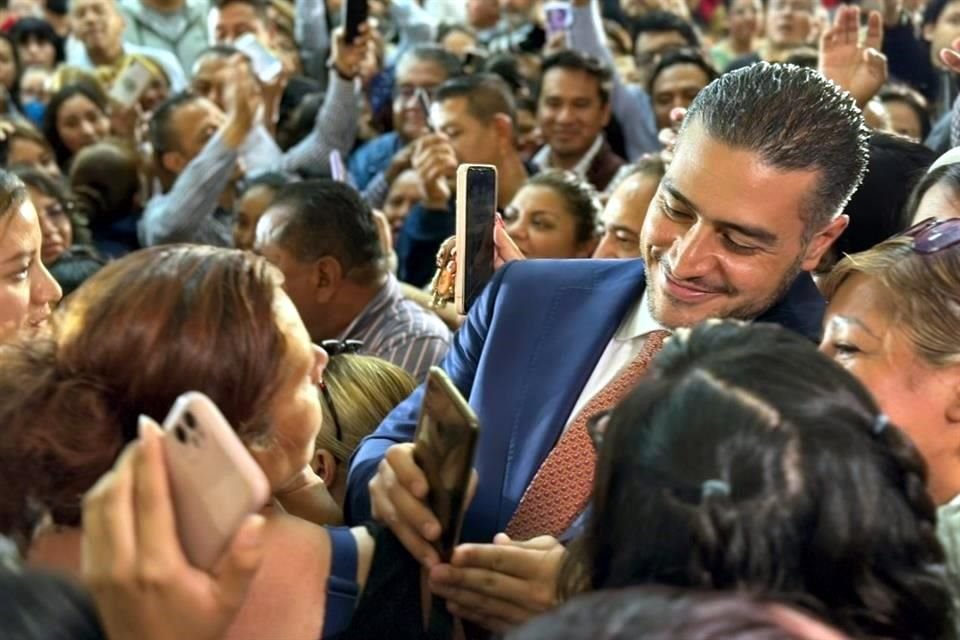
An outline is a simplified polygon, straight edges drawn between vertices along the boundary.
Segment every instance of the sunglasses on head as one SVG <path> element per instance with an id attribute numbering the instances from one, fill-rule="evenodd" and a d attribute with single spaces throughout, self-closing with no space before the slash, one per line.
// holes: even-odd
<path id="1" fill-rule="evenodd" d="M 960 218 L 955 218 L 940 220 L 932 217 L 920 222 L 903 232 L 900 236 L 912 238 L 912 250 L 922 254 L 932 254 L 960 244 Z"/>
<path id="2" fill-rule="evenodd" d="M 320 345 L 329 356 L 332 357 L 344 354 L 356 354 L 364 345 L 363 341 L 355 340 L 325 340 Z M 338 442 L 343 442 L 343 435 L 342 430 L 331 395 L 327 386 L 323 380 L 320 381 L 319 387 L 325 402 L 329 410 L 335 429 L 335 437 Z"/>

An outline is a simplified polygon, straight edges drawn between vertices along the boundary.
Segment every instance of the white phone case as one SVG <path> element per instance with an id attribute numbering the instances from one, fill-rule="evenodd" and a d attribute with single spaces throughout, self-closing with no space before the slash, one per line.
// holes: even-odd
<path id="1" fill-rule="evenodd" d="M 270 488 L 266 476 L 213 402 L 200 392 L 188 392 L 178 398 L 163 424 L 164 435 L 163 440 L 179 536 L 186 556 L 195 567 L 208 570 L 214 566 L 245 517 L 260 510 L 270 498 Z"/>
<path id="2" fill-rule="evenodd" d="M 146 89 L 152 78 L 151 74 L 147 67 L 137 60 L 133 60 L 114 82 L 109 95 L 113 100 L 127 108 L 131 107 L 136 102 Z"/>
<path id="3" fill-rule="evenodd" d="M 235 48 L 249 58 L 254 72 L 260 81 L 264 83 L 269 83 L 276 79 L 283 71 L 282 62 L 267 49 L 253 34 L 247 33 L 236 39 L 233 44 Z"/>

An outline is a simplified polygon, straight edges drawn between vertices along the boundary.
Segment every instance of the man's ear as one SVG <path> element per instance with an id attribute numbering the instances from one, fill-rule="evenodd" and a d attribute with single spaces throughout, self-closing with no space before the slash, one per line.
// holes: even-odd
<path id="1" fill-rule="evenodd" d="M 328 303 L 334 297 L 341 286 L 344 278 L 344 274 L 340 263 L 334 258 L 330 256 L 325 256 L 318 259 L 315 263 L 313 269 L 313 278 L 312 282 L 315 293 L 315 298 L 318 303 Z"/>
<path id="2" fill-rule="evenodd" d="M 336 459 L 328 449 L 317 448 L 315 452 L 312 466 L 317 474 L 323 481 L 328 490 L 332 489 L 336 482 L 338 467 Z"/>
<path id="3" fill-rule="evenodd" d="M 493 116 L 492 124 L 502 148 L 506 145 L 511 148 L 515 148 L 515 129 L 514 124 L 509 115 L 502 113 L 498 113 Z"/>
<path id="4" fill-rule="evenodd" d="M 945 369 L 945 374 L 950 377 L 951 392 L 949 396 L 946 411 L 946 418 L 950 424 L 960 426 L 960 365 L 955 365 Z"/>
<path id="5" fill-rule="evenodd" d="M 805 271 L 812 271 L 818 266 L 823 256 L 836 240 L 841 235 L 848 225 L 849 221 L 849 217 L 844 214 L 837 217 L 833 220 L 823 229 L 814 236 L 809 243 L 801 262 L 801 269 Z"/>
<path id="6" fill-rule="evenodd" d="M 162 154 L 161 159 L 161 165 L 163 169 L 175 175 L 179 175 L 184 169 L 188 163 L 185 157 L 180 152 L 174 151 L 170 151 Z"/>

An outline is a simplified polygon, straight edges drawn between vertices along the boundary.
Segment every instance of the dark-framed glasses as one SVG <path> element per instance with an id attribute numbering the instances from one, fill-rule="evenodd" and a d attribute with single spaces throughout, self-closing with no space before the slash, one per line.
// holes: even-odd
<path id="1" fill-rule="evenodd" d="M 333 357 L 344 354 L 356 354 L 364 345 L 363 341 L 357 340 L 323 340 L 320 345 L 329 356 Z M 335 428 L 335 437 L 338 442 L 343 442 L 343 435 L 342 430 L 331 395 L 325 381 L 321 380 L 319 386 L 322 395 L 327 406 Z"/>
<path id="2" fill-rule="evenodd" d="M 901 235 L 912 239 L 912 249 L 918 253 L 925 254 L 932 254 L 960 244 L 960 219 L 956 218 L 941 220 L 934 218 L 929 218 L 918 223 L 902 233 Z"/>

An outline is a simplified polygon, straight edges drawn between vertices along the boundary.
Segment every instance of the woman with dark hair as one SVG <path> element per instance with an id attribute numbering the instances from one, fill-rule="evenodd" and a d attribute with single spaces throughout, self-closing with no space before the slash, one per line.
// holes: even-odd
<path id="1" fill-rule="evenodd" d="M 0 129 L 4 130 L 6 134 L 5 138 L 0 141 L 0 166 L 25 166 L 41 170 L 57 180 L 62 176 L 53 151 L 46 139 L 31 123 L 19 117 L 12 118 L 0 120 Z"/>
<path id="2" fill-rule="evenodd" d="M 29 198 L 36 210 L 43 235 L 42 250 L 42 259 L 45 265 L 51 266 L 74 245 L 90 246 L 91 239 L 86 219 L 78 215 L 71 197 L 65 187 L 59 182 L 40 170 L 28 167 L 15 167 L 11 170 L 25 183 Z"/>
<path id="3" fill-rule="evenodd" d="M 530 177 L 503 212 L 503 218 L 506 230 L 526 258 L 585 258 L 591 256 L 597 244 L 599 233 L 599 218 L 601 207 L 598 195 L 591 185 L 572 172 L 560 170 L 549 170 Z"/>
<path id="4" fill-rule="evenodd" d="M 51 308 L 61 297 L 60 289 L 45 267 L 41 258 L 42 234 L 37 213 L 29 202 L 25 185 L 13 174 L 0 169 L 0 345 L 21 335 L 32 336 L 38 333 L 46 324 L 51 312 Z"/>
<path id="5" fill-rule="evenodd" d="M 915 185 L 907 206 L 909 224 L 915 224 L 929 218 L 943 219 L 960 217 L 960 156 L 953 157 L 959 149 L 953 149 L 937 159 L 926 174 Z"/>
<path id="6" fill-rule="evenodd" d="M 919 144 L 926 140 L 932 127 L 927 101 L 922 95 L 910 86 L 902 84 L 890 84 L 880 91 L 879 98 L 889 115 L 894 133 L 905 137 Z"/>
<path id="7" fill-rule="evenodd" d="M 600 441 L 595 492 L 584 536 L 575 544 L 563 572 L 562 593 L 643 585 L 757 592 L 815 614 L 852 636 L 934 640 L 954 637 L 949 594 L 943 577 L 944 553 L 935 535 L 936 509 L 925 489 L 926 469 L 914 446 L 878 409 L 870 394 L 843 368 L 817 352 L 805 339 L 775 326 L 719 322 L 676 333 L 660 353 L 647 377 L 611 415 L 594 421 L 595 439 Z"/>
<path id="8" fill-rule="evenodd" d="M 52 70 L 64 60 L 63 42 L 52 27 L 45 19 L 33 17 L 25 17 L 17 21 L 11 30 L 11 36 L 16 45 L 20 61 L 23 67 L 38 66 Z"/>
<path id="9" fill-rule="evenodd" d="M 93 82 L 79 81 L 63 87 L 52 96 L 45 111 L 43 133 L 53 148 L 60 168 L 66 172 L 74 155 L 81 149 L 107 137 L 110 132 L 109 108 L 108 101 L 102 90 Z"/>

